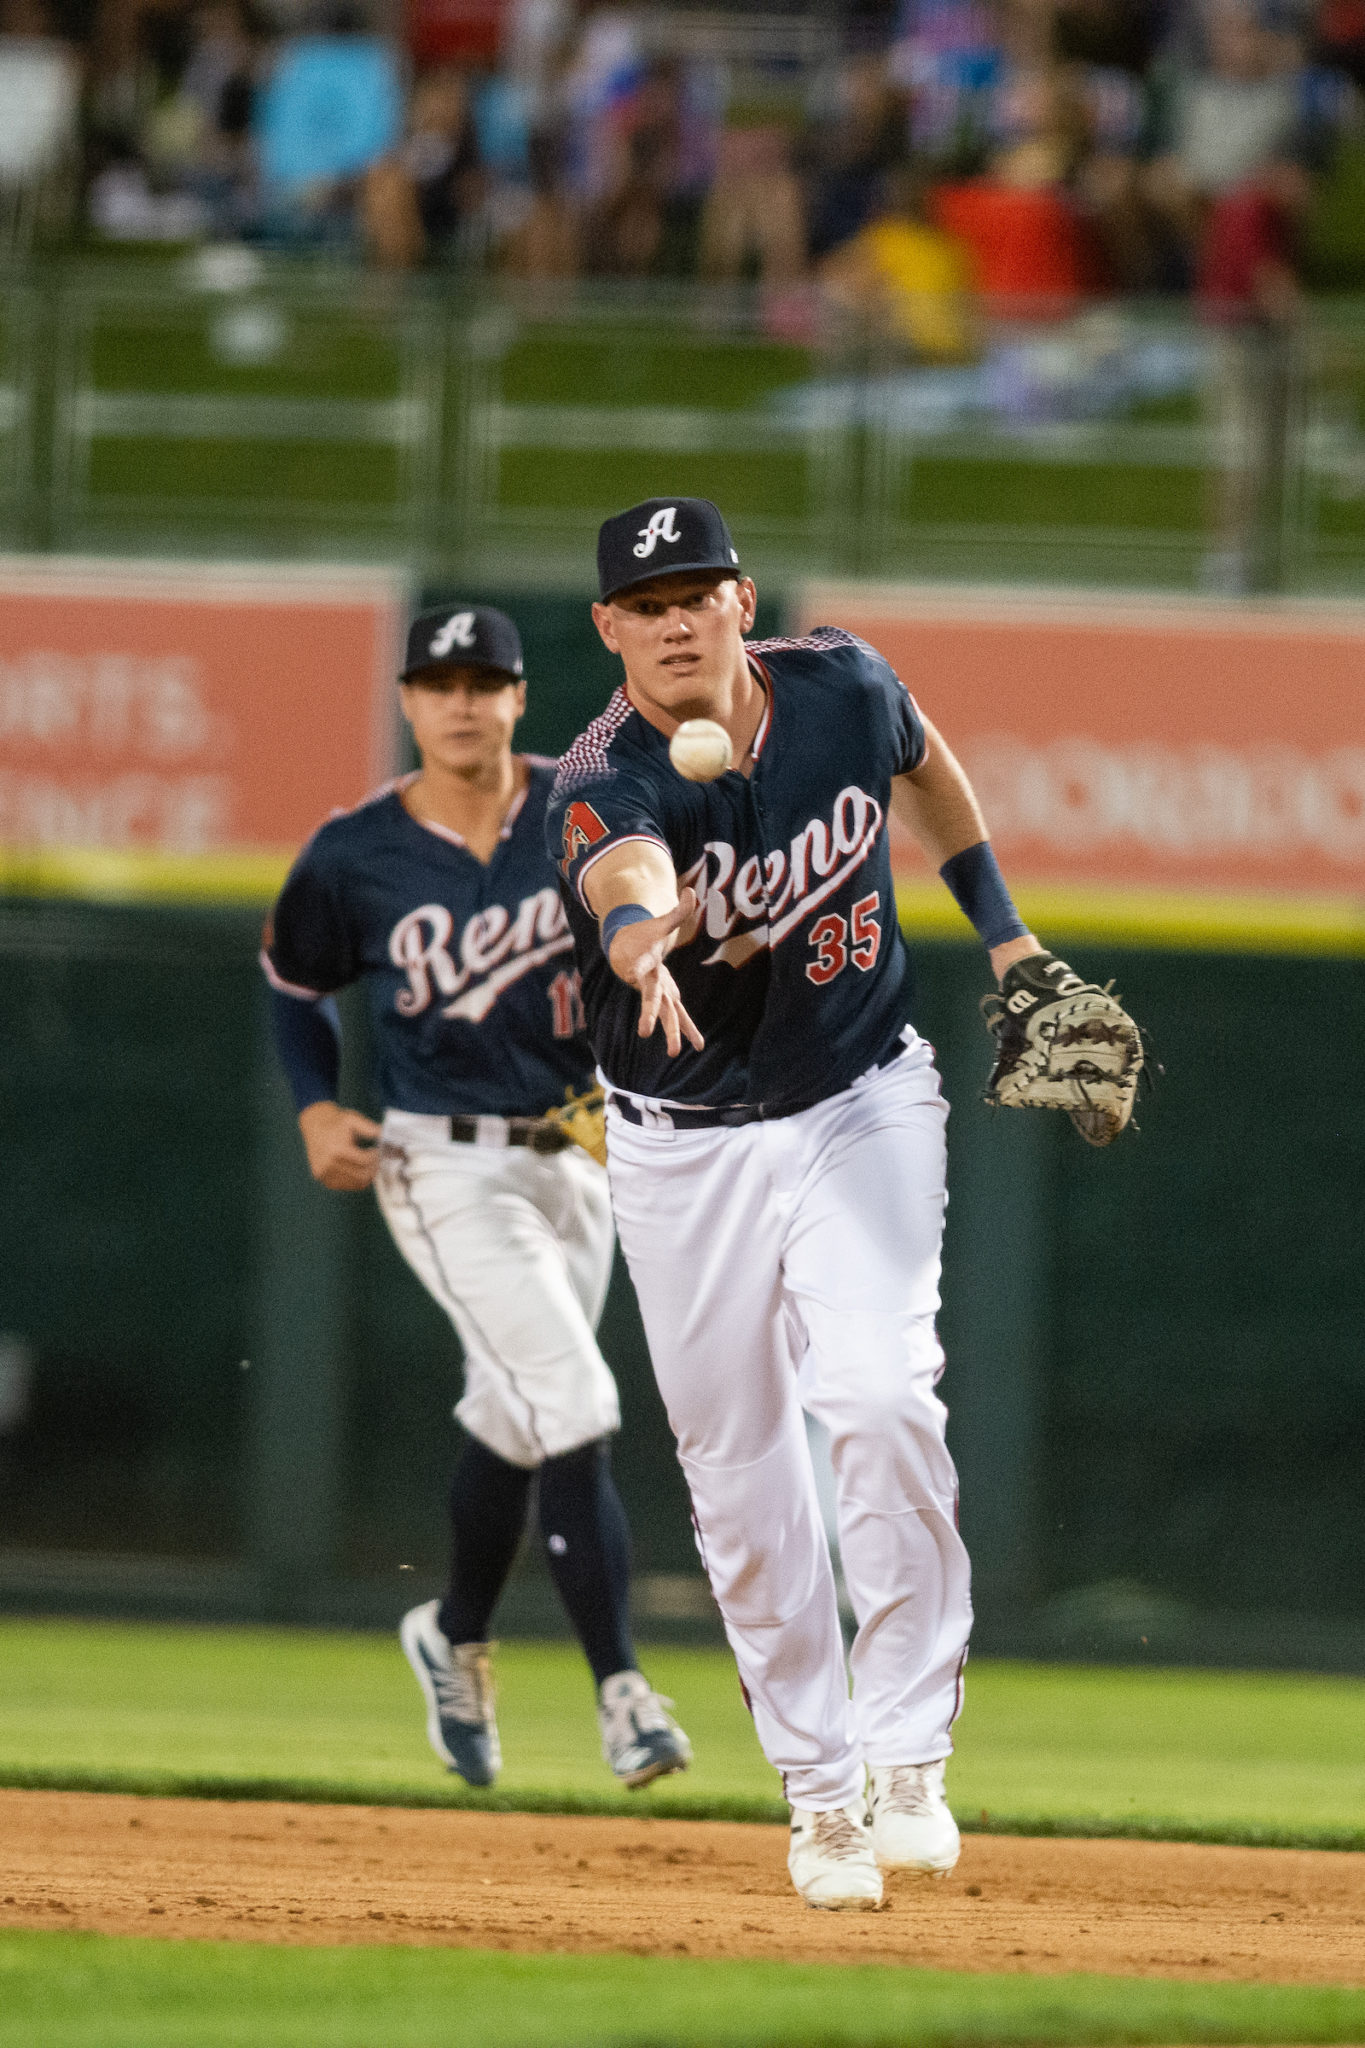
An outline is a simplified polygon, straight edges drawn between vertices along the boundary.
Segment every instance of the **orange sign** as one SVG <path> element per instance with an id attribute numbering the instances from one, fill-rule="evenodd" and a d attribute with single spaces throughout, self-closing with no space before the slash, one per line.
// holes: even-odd
<path id="1" fill-rule="evenodd" d="M 0 560 L 0 849 L 105 849 L 180 856 L 295 847 L 337 806 L 354 803 L 392 772 L 402 588 L 396 577 L 385 572 Z"/>
<path id="2" fill-rule="evenodd" d="M 1365 607 L 1290 604 L 1226 607 L 1198 602 L 1028 598 L 824 585 L 803 592 L 802 623 L 844 625 L 883 651 L 967 768 L 1011 881 L 1092 886 L 1365 896 Z M 907 868 L 917 860 L 902 843 Z"/>

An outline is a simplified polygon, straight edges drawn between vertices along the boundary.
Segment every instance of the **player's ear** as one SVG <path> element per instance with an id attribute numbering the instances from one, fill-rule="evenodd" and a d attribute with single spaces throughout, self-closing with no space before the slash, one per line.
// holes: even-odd
<path id="1" fill-rule="evenodd" d="M 595 601 L 592 606 L 592 619 L 607 649 L 618 656 L 621 651 L 615 632 L 611 605 Z"/>
<path id="2" fill-rule="evenodd" d="M 413 722 L 411 708 L 411 685 L 404 683 L 399 683 L 398 695 L 400 710 L 405 721 L 410 727 Z"/>
<path id="3" fill-rule="evenodd" d="M 745 635 L 752 630 L 756 616 L 757 596 L 756 586 L 750 578 L 744 577 L 735 580 L 741 615 L 741 630 Z"/>
<path id="4" fill-rule="evenodd" d="M 515 709 L 515 719 L 519 720 L 525 713 L 527 702 L 527 684 L 524 678 L 516 682 Z"/>

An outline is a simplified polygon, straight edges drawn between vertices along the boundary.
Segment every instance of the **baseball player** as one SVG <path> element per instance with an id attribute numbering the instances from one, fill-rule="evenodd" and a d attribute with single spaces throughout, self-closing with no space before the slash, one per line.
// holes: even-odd
<path id="1" fill-rule="evenodd" d="M 491 1784 L 501 1763 L 487 1644 L 491 1617 L 523 1536 L 533 1479 L 548 1567 L 593 1673 L 605 1760 L 631 1788 L 688 1764 L 690 1746 L 638 1669 L 628 1621 L 629 1538 L 607 1451 L 620 1419 L 616 1387 L 593 1336 L 608 1289 L 614 1239 L 604 1168 L 567 1134 L 585 1120 L 546 1115 L 592 1080 L 571 938 L 544 845 L 544 816 L 556 764 L 512 752 L 513 729 L 525 706 L 522 651 L 514 622 L 491 607 L 459 606 L 421 615 L 410 629 L 400 694 L 422 767 L 322 826 L 295 861 L 268 926 L 262 960 L 270 984 L 277 1046 L 293 1091 L 311 1172 L 327 1188 L 374 1189 L 397 1248 L 452 1321 L 465 1351 L 464 1392 L 455 1412 L 467 1435 L 451 1489 L 452 1564 L 446 1597 L 415 1608 L 403 1618 L 400 1641 L 426 1698 L 429 1741 L 448 1767 L 474 1786 Z M 333 992 L 359 981 L 367 994 L 385 1111 L 381 1125 L 337 1102 L 340 1036 Z"/>
<path id="2" fill-rule="evenodd" d="M 605 1085 L 612 1202 L 694 1509 L 698 1540 L 764 1749 L 793 1808 L 789 1867 L 797 1890 L 813 1907 L 877 1907 L 886 1870 L 949 1871 L 960 1847 L 943 1788 L 970 1627 L 969 1576 L 937 1383 L 944 1362 L 935 1330 L 945 1196 L 945 1106 L 930 1048 L 904 1021 L 902 952 L 885 829 L 894 805 L 983 937 L 1012 1020 L 1084 986 L 1025 929 L 1005 889 L 967 778 L 892 669 L 874 649 L 839 629 L 746 645 L 756 601 L 720 512 L 706 500 L 651 500 L 606 521 L 599 532 L 597 630 L 624 664 L 625 684 L 563 758 L 547 815 L 547 842 L 562 872 L 591 1038 Z M 824 1423 L 832 1444 L 842 1565 L 858 1626 L 848 1673 L 802 1412 Z M 686 724 L 701 719 L 723 728 L 733 767 L 695 781 Z"/>

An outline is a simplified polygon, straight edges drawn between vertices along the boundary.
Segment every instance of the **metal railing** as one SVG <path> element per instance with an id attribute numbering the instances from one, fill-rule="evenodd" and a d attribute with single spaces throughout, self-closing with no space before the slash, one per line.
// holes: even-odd
<path id="1" fill-rule="evenodd" d="M 214 255 L 165 262 L 66 260 L 12 274 L 0 295 L 0 544 L 13 549 L 400 559 L 421 579 L 454 574 L 549 586 L 587 583 L 597 520 L 632 499 L 677 490 L 723 501 L 754 565 L 770 578 L 829 573 L 1187 587 L 1358 591 L 1365 583 L 1365 312 L 1324 306 L 1284 353 L 1277 458 L 1267 466 L 1254 389 L 1218 340 L 1169 307 L 1106 307 L 1054 321 L 989 328 L 977 363 L 919 365 L 871 336 L 821 325 L 809 305 L 765 306 L 759 295 L 679 287 L 573 288 L 518 295 L 477 281 L 396 283 L 359 272 L 272 260 L 219 261 Z"/>

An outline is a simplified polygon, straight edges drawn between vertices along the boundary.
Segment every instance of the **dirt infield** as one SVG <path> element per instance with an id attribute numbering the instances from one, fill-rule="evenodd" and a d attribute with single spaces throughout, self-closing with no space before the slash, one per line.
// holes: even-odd
<path id="1" fill-rule="evenodd" d="M 1185 1978 L 1365 1986 L 1365 1855 L 1127 1842 L 967 1837 L 958 1869 L 947 1881 L 893 1880 L 891 1909 L 872 1916 L 813 1913 L 796 1899 L 785 1874 L 785 1831 L 769 1827 L 642 1819 L 576 1818 L 0 1791 L 0 1925 L 308 1944 L 392 1942 L 545 1951 L 912 1964 L 964 1970 L 1051 1973 L 1078 1970 Z"/>

